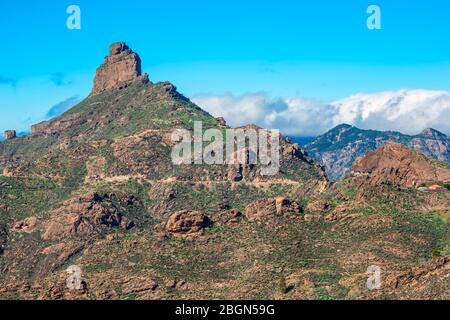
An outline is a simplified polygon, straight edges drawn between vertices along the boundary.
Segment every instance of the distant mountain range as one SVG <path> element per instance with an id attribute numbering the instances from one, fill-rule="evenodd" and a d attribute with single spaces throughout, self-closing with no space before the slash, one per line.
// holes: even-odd
<path id="1" fill-rule="evenodd" d="M 384 145 L 389 141 L 397 142 L 414 149 L 432 158 L 442 161 L 450 162 L 450 139 L 444 134 L 434 129 L 430 128 L 423 130 L 419 135 L 406 135 L 399 132 L 389 131 L 364 130 L 347 124 L 343 124 L 334 128 L 310 142 L 304 145 L 305 150 L 318 162 L 322 164 L 325 168 L 329 178 L 335 180 L 340 178 L 351 171 L 352 163 L 359 157 Z M 300 143 L 298 139 L 292 139 L 296 141 Z"/>

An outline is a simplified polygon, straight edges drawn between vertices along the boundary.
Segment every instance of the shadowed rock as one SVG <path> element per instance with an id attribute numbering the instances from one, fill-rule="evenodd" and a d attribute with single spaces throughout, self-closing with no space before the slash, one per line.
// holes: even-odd
<path id="1" fill-rule="evenodd" d="M 8 130 L 4 132 L 4 136 L 6 140 L 8 140 L 16 138 L 17 135 L 15 130 Z"/>

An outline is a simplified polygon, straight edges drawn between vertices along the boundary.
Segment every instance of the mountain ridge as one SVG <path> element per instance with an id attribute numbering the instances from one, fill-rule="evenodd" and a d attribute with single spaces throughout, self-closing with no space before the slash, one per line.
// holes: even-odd
<path id="1" fill-rule="evenodd" d="M 354 126 L 347 124 L 342 124 L 330 130 L 304 146 L 305 150 L 317 161 L 326 167 L 326 171 L 330 178 L 335 180 L 341 178 L 346 174 L 350 172 L 353 161 L 368 152 L 376 149 L 389 141 L 398 142 L 419 151 L 428 156 L 441 161 L 450 162 L 450 139 L 443 133 L 437 130 L 430 128 L 425 129 L 420 133 L 416 135 L 409 135 L 403 134 L 397 131 L 383 131 L 360 129 Z"/>

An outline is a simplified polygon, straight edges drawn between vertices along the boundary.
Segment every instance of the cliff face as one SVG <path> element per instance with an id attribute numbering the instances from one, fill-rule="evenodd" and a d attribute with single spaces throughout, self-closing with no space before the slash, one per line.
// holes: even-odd
<path id="1" fill-rule="evenodd" d="M 107 90 L 124 88 L 132 82 L 137 80 L 148 81 L 148 77 L 146 74 L 142 76 L 141 65 L 141 60 L 138 54 L 134 53 L 124 42 L 119 42 L 111 45 L 109 51 L 109 56 L 105 57 L 104 64 L 98 68 L 95 76 L 93 89 L 91 94 L 95 95 Z"/>
<path id="2" fill-rule="evenodd" d="M 312 142 L 306 145 L 305 148 L 311 156 L 325 167 L 327 174 L 331 179 L 335 180 L 339 179 L 351 171 L 353 162 L 359 157 L 384 145 L 389 141 L 397 142 L 414 149 L 429 157 L 446 162 L 450 162 L 450 141 L 446 135 L 434 129 L 426 129 L 420 134 L 413 136 L 405 135 L 398 132 L 368 130 L 364 130 L 348 125 L 341 125 L 318 137 Z"/>

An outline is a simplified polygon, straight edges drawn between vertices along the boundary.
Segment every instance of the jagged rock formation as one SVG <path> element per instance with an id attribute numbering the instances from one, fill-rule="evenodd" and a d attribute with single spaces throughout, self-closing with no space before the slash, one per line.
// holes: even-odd
<path id="1" fill-rule="evenodd" d="M 398 143 L 393 142 L 389 142 L 375 151 L 370 151 L 364 156 L 357 159 L 353 165 L 353 173 L 359 175 L 367 175 L 369 182 L 373 185 L 388 184 L 405 187 L 417 187 L 423 184 L 433 182 L 450 182 L 450 170 L 444 167 L 438 166 L 423 155 Z"/>
<path id="2" fill-rule="evenodd" d="M 14 130 L 8 130 L 4 132 L 4 136 L 6 140 L 8 140 L 16 138 L 16 131 Z"/>
<path id="3" fill-rule="evenodd" d="M 398 132 L 368 130 L 364 130 L 348 125 L 344 124 L 336 127 L 324 134 L 318 137 L 312 142 L 305 145 L 305 149 L 315 160 L 323 165 L 329 178 L 335 181 L 351 171 L 352 163 L 359 157 L 384 145 L 389 141 L 397 142 L 419 151 L 427 156 L 441 161 L 450 162 L 450 140 L 445 134 L 433 129 L 426 129 L 420 134 L 413 136 L 405 135 Z"/>
<path id="4" fill-rule="evenodd" d="M 100 66 L 97 70 L 91 95 L 95 95 L 107 90 L 120 89 L 127 87 L 131 83 L 138 80 L 145 82 L 148 82 L 148 75 L 146 74 L 142 76 L 141 63 L 140 57 L 129 48 L 128 45 L 123 42 L 119 42 L 111 45 L 109 51 L 109 56 L 105 57 L 104 64 Z"/>

